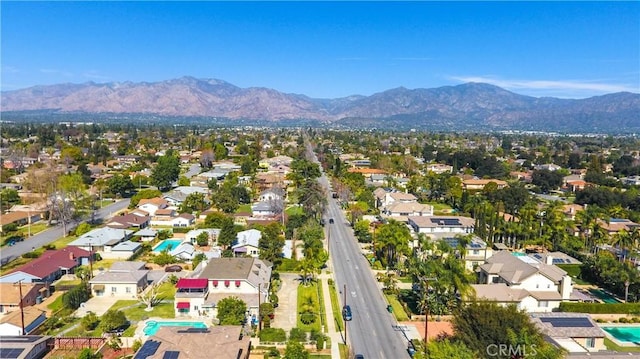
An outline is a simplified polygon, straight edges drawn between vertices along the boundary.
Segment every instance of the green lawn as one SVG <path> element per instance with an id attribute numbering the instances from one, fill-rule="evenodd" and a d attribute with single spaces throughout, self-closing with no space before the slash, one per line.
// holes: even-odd
<path id="1" fill-rule="evenodd" d="M 117 302 L 112 305 L 109 309 L 112 310 L 119 310 L 123 308 L 131 306 L 136 304 L 140 302 L 136 300 L 118 300 Z"/>
<path id="2" fill-rule="evenodd" d="M 159 286 L 158 291 L 159 296 L 166 300 L 172 300 L 175 298 L 176 288 L 171 282 L 167 281 L 165 282 L 164 282 Z"/>
<path id="3" fill-rule="evenodd" d="M 75 280 L 69 280 L 59 281 L 54 284 L 57 286 L 63 286 L 61 287 L 68 286 L 75 286 L 81 284 L 81 280 L 79 279 Z"/>
<path id="4" fill-rule="evenodd" d="M 252 211 L 251 204 L 241 204 L 236 211 L 236 213 L 251 213 Z"/>
<path id="5" fill-rule="evenodd" d="M 409 318 L 400 302 L 398 300 L 396 295 L 390 294 L 385 294 L 385 296 L 387 300 L 392 307 L 393 311 L 393 315 L 396 317 L 397 321 L 407 321 L 410 319 Z"/>
<path id="6" fill-rule="evenodd" d="M 594 284 L 579 278 L 580 274 L 581 274 L 580 265 L 576 264 L 557 264 L 557 266 L 565 271 L 571 276 L 575 283 L 575 284 L 582 285 L 589 285 Z"/>
<path id="7" fill-rule="evenodd" d="M 297 305 L 297 327 L 303 330 L 308 332 L 314 329 L 319 332 L 321 328 L 321 320 L 320 315 L 322 315 L 321 310 L 323 304 L 319 302 L 318 293 L 318 286 L 316 282 L 311 282 L 308 286 L 300 285 L 298 286 L 297 299 L 298 304 Z M 303 323 L 300 319 L 300 313 L 302 309 L 305 304 L 305 299 L 310 297 L 313 301 L 313 312 L 316 313 L 316 320 L 312 323 L 307 325 Z"/>
<path id="8" fill-rule="evenodd" d="M 322 280 L 318 280 L 317 283 L 317 292 L 319 299 L 319 303 L 321 304 L 321 308 L 324 308 L 324 300 L 322 288 Z M 327 320 L 325 311 L 321 309 L 321 323 L 324 327 L 324 333 L 328 332 Z"/>
<path id="9" fill-rule="evenodd" d="M 413 279 L 410 277 L 397 277 L 397 280 L 402 283 L 413 283 Z"/>
<path id="10" fill-rule="evenodd" d="M 151 317 L 170 318 L 175 318 L 174 306 L 173 301 L 169 303 L 161 303 L 153 308 L 153 310 L 149 312 L 145 311 L 146 306 L 143 304 L 141 304 L 132 308 L 124 309 L 122 310 L 129 321 L 139 321 L 147 319 Z"/>
<path id="11" fill-rule="evenodd" d="M 56 312 L 61 309 L 62 309 L 63 305 L 62 300 L 62 295 L 60 295 L 51 303 L 47 305 L 47 308 L 51 310 L 53 311 L 51 312 Z"/>
<path id="12" fill-rule="evenodd" d="M 347 345 L 340 343 L 339 346 L 340 358 L 343 359 L 348 359 L 350 358 L 349 353 L 349 349 Z"/>
<path id="13" fill-rule="evenodd" d="M 331 301 L 333 315 L 336 326 L 336 330 L 342 331 L 344 325 L 340 307 L 338 299 L 338 295 L 334 284 L 329 286 Z"/>
<path id="14" fill-rule="evenodd" d="M 614 343 L 614 342 L 607 338 L 604 338 L 604 343 L 607 349 L 610 350 L 620 352 L 640 352 L 640 347 L 635 346 L 631 347 L 628 347 L 620 346 Z"/>
<path id="15" fill-rule="evenodd" d="M 311 359 L 331 359 L 331 355 L 319 354 L 310 354 L 309 357 Z"/>
<path id="16" fill-rule="evenodd" d="M 295 215 L 300 215 L 304 214 L 304 211 L 302 207 L 298 206 L 292 206 L 290 207 L 289 207 L 285 210 L 286 214 L 290 216 Z"/>

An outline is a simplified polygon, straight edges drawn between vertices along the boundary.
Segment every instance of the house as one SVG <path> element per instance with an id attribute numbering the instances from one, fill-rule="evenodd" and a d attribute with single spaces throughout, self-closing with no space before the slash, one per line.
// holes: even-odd
<path id="1" fill-rule="evenodd" d="M 196 253 L 195 247 L 192 243 L 188 242 L 182 242 L 176 247 L 171 249 L 170 254 L 173 256 L 182 260 L 191 261 Z"/>
<path id="2" fill-rule="evenodd" d="M 145 228 L 149 225 L 151 218 L 150 216 L 142 216 L 131 213 L 127 214 L 113 217 L 109 223 L 106 225 L 111 228 L 118 228 L 122 229 L 133 228 L 141 229 Z"/>
<path id="3" fill-rule="evenodd" d="M 261 231 L 254 229 L 242 231 L 237 233 L 236 240 L 232 246 L 232 250 L 235 256 L 242 255 L 246 255 L 254 257 L 258 257 L 259 253 L 259 242 L 262 236 Z"/>
<path id="4" fill-rule="evenodd" d="M 534 166 L 534 169 L 537 170 L 556 171 L 562 169 L 562 167 L 558 165 L 550 163 L 551 164 L 542 164 Z"/>
<path id="5" fill-rule="evenodd" d="M 132 237 L 138 237 L 141 241 L 146 242 L 152 241 L 156 238 L 157 234 L 157 231 L 147 227 L 132 234 Z"/>
<path id="6" fill-rule="evenodd" d="M 2 227 L 8 224 L 15 224 L 20 226 L 35 222 L 40 221 L 41 217 L 41 213 L 36 211 L 32 212 L 22 211 L 14 211 L 12 212 L 0 214 L 0 233 L 2 233 Z"/>
<path id="7" fill-rule="evenodd" d="M 191 214 L 185 213 L 176 216 L 175 211 L 171 210 L 159 210 L 156 215 L 151 221 L 151 225 L 158 226 L 183 227 L 187 227 L 192 226 L 195 222 L 195 216 Z"/>
<path id="8" fill-rule="evenodd" d="M 125 229 L 105 227 L 94 229 L 82 235 L 77 239 L 69 244 L 69 246 L 73 246 L 92 251 L 105 252 L 109 252 L 116 245 L 129 239 L 134 231 Z"/>
<path id="9" fill-rule="evenodd" d="M 493 255 L 493 251 L 491 247 L 487 245 L 487 243 L 478 237 L 474 236 L 465 244 L 464 249 L 460 248 L 461 238 L 453 237 L 440 238 L 443 240 L 452 248 L 459 251 L 460 258 L 464 261 L 466 270 L 474 271 L 478 266 L 484 264 L 486 260 Z"/>
<path id="10" fill-rule="evenodd" d="M 570 354 L 577 353 L 585 353 L 596 352 L 606 350 L 604 342 L 606 335 L 602 328 L 591 318 L 589 314 L 556 312 L 550 313 L 532 313 L 530 316 L 531 320 L 545 337 L 550 342 Z"/>
<path id="11" fill-rule="evenodd" d="M 76 267 L 88 264 L 89 260 L 90 252 L 78 247 L 67 247 L 62 249 L 45 251 L 41 256 L 17 268 L 11 272 L 0 277 L 0 283 L 15 283 L 21 280 L 25 283 L 32 283 L 36 282 L 51 283 L 58 279 L 63 275 L 73 273 Z"/>
<path id="12" fill-rule="evenodd" d="M 571 220 L 575 220 L 576 218 L 576 214 L 580 211 L 584 210 L 584 206 L 577 204 L 566 204 L 562 206 L 562 211 L 565 216 L 565 219 Z"/>
<path id="13" fill-rule="evenodd" d="M 552 257 L 547 257 L 547 264 L 525 255 L 519 255 L 506 251 L 499 251 L 478 267 L 478 280 L 480 284 L 472 286 L 476 292 L 477 297 L 498 302 L 502 304 L 516 304 L 519 309 L 529 312 L 550 312 L 559 307 L 561 301 L 572 300 L 573 285 L 570 276 L 563 270 L 552 264 Z"/>
<path id="14" fill-rule="evenodd" d="M 208 228 L 206 229 L 197 229 L 191 230 L 185 234 L 185 240 L 189 241 L 193 244 L 197 244 L 197 238 L 203 233 L 207 233 L 208 238 L 208 242 L 211 246 L 217 244 L 217 240 L 220 234 L 221 229 Z"/>
<path id="15" fill-rule="evenodd" d="M 475 223 L 474 219 L 468 217 L 454 216 L 408 216 L 408 223 L 416 233 L 434 234 L 441 233 L 455 233 L 466 234 L 473 233 Z"/>
<path id="16" fill-rule="evenodd" d="M 169 206 L 169 202 L 163 198 L 157 197 L 149 199 L 141 199 L 138 204 L 137 208 L 143 210 L 146 214 L 150 216 L 154 216 L 156 211 L 160 209 L 164 209 Z"/>
<path id="17" fill-rule="evenodd" d="M 386 206 L 383 211 L 383 214 L 388 217 L 397 217 L 420 216 L 433 216 L 433 206 L 424 204 L 421 204 L 417 202 L 396 202 Z M 406 219 L 403 220 L 406 222 Z"/>
<path id="18" fill-rule="evenodd" d="M 261 201 L 263 202 L 258 202 L 251 207 L 252 211 L 252 215 L 258 217 L 271 217 L 279 214 L 282 209 L 282 207 L 278 205 L 275 201 Z"/>
<path id="19" fill-rule="evenodd" d="M 129 241 L 125 241 L 119 243 L 114 246 L 108 251 L 101 252 L 101 257 L 105 259 L 119 259 L 126 260 L 132 257 L 139 251 L 142 249 L 142 244 L 137 242 Z"/>
<path id="20" fill-rule="evenodd" d="M 486 185 L 492 182 L 496 184 L 498 189 L 504 188 L 508 185 L 505 181 L 494 179 L 463 179 L 462 184 L 463 190 L 470 191 L 479 190 L 483 190 Z"/>
<path id="21" fill-rule="evenodd" d="M 258 197 L 258 202 L 277 201 L 282 201 L 284 198 L 285 194 L 284 190 L 283 190 L 279 188 L 273 188 L 262 191 Z"/>
<path id="22" fill-rule="evenodd" d="M 637 186 L 640 185 L 640 176 L 636 175 L 632 176 L 620 178 L 620 181 L 625 185 L 633 186 Z"/>
<path id="23" fill-rule="evenodd" d="M 395 190 L 382 188 L 378 188 L 373 193 L 376 199 L 376 204 L 377 208 L 385 209 L 389 206 L 394 203 L 406 203 L 417 202 L 417 198 L 413 195 L 408 193 L 400 192 Z"/>
<path id="24" fill-rule="evenodd" d="M 448 173 L 453 173 L 453 166 L 449 165 L 436 163 L 431 163 L 433 164 L 427 164 L 425 167 L 426 172 L 432 172 L 437 174 Z"/>
<path id="25" fill-rule="evenodd" d="M 3 316 L 0 316 L 0 336 L 15 336 L 28 335 L 35 331 L 46 319 L 46 312 L 32 307 L 25 307 L 22 312 L 19 310 L 11 312 Z M 22 326 L 23 321 L 24 323 L 24 331 L 23 333 Z"/>
<path id="26" fill-rule="evenodd" d="M 222 299 L 232 296 L 238 297 L 246 303 L 251 316 L 257 316 L 259 303 L 267 302 L 268 293 L 272 267 L 271 263 L 255 258 L 213 258 L 208 260 L 199 273 L 195 273 L 196 277 L 180 279 L 176 286 L 175 305 L 176 317 L 210 317 L 215 318 L 217 314 L 217 303 Z"/>
<path id="27" fill-rule="evenodd" d="M 30 335 L 18 336 L 13 335 L 9 336 L 0 336 L 0 348 L 12 353 L 16 359 L 44 358 L 49 350 L 54 347 L 54 338 L 47 336 Z"/>
<path id="28" fill-rule="evenodd" d="M 208 187 L 194 186 L 179 186 L 174 189 L 168 193 L 164 194 L 163 198 L 173 206 L 180 206 L 186 199 L 190 194 L 198 193 L 208 197 L 209 191 Z"/>
<path id="29" fill-rule="evenodd" d="M 640 227 L 640 224 L 639 224 L 628 219 L 618 218 L 610 218 L 608 221 L 598 220 L 598 225 L 607 232 L 610 236 L 615 234 L 623 230 L 629 232 L 636 228 Z"/>
<path id="30" fill-rule="evenodd" d="M 169 358 L 182 359 L 208 359 L 214 357 L 218 359 L 249 359 L 251 345 L 250 336 L 244 334 L 242 326 L 214 326 L 206 329 L 191 330 L 178 327 L 162 327 L 144 343 L 133 359 L 165 359 Z"/>
<path id="31" fill-rule="evenodd" d="M 89 281 L 92 295 L 97 297 L 108 296 L 122 298 L 136 299 L 138 293 L 142 292 L 146 287 L 148 282 L 147 277 L 149 271 L 145 267 L 145 262 L 115 262 L 108 271 L 100 273 Z"/>
<path id="32" fill-rule="evenodd" d="M 20 306 L 20 298 L 22 294 L 22 303 L 23 307 L 27 307 L 35 305 L 45 296 L 47 289 L 42 283 L 0 283 L 0 314 L 4 314 L 15 310 L 19 310 Z"/>

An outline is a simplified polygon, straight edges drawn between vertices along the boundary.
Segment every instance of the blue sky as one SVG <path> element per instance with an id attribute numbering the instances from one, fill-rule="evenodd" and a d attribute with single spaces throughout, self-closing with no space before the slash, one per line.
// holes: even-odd
<path id="1" fill-rule="evenodd" d="M 491 83 L 523 95 L 581 98 L 621 91 L 640 92 L 640 2 L 247 2 L 19 2 L 1 1 L 1 90 L 6 91 L 38 85 L 61 83 L 141 81 L 154 82 L 185 76 L 221 79 L 241 87 L 269 87 L 283 92 L 304 94 L 315 98 L 333 98 L 357 94 L 368 95 L 397 87 L 428 88 L 472 82 Z"/>

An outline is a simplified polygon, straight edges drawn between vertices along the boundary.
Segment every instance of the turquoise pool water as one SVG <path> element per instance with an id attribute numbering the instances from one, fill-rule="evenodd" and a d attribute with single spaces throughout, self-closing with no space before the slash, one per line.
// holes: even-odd
<path id="1" fill-rule="evenodd" d="M 181 244 L 182 240 L 174 240 L 168 239 L 163 241 L 153 249 L 153 252 L 155 252 L 159 253 L 166 249 L 171 250 L 171 249 L 175 249 L 177 246 Z"/>
<path id="2" fill-rule="evenodd" d="M 143 331 L 145 335 L 150 336 L 156 334 L 156 333 L 160 327 L 168 326 L 179 327 L 184 327 L 199 328 L 206 329 L 207 325 L 203 322 L 185 321 L 148 321 Z"/>
<path id="3" fill-rule="evenodd" d="M 603 330 L 611 335 L 620 342 L 639 343 L 640 341 L 640 326 L 636 326 L 628 327 L 602 327 Z"/>
<path id="4" fill-rule="evenodd" d="M 606 303 L 619 303 L 621 302 L 611 295 L 600 289 L 589 289 L 589 292 L 596 297 Z"/>

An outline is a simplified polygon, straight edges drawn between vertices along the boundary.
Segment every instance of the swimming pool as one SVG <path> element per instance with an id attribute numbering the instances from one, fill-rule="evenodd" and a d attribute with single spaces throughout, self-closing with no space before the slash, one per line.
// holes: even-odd
<path id="1" fill-rule="evenodd" d="M 175 248 L 182 243 L 182 240 L 176 239 L 178 240 L 172 239 L 168 239 L 163 241 L 154 248 L 153 251 L 159 253 L 166 249 L 170 251 Z"/>
<path id="2" fill-rule="evenodd" d="M 640 326 L 626 326 L 622 327 L 602 327 L 603 330 L 612 336 L 617 340 L 621 342 L 630 343 L 636 343 L 640 342 Z"/>
<path id="3" fill-rule="evenodd" d="M 143 333 L 148 336 L 155 335 L 159 328 L 167 326 L 176 327 L 185 327 L 205 329 L 209 327 L 203 322 L 189 321 L 154 321 L 152 320 L 147 322 L 145 328 L 143 329 Z"/>
<path id="4" fill-rule="evenodd" d="M 620 303 L 620 301 L 615 298 L 615 297 L 600 289 L 589 289 L 589 293 L 590 293 L 605 303 Z"/>

